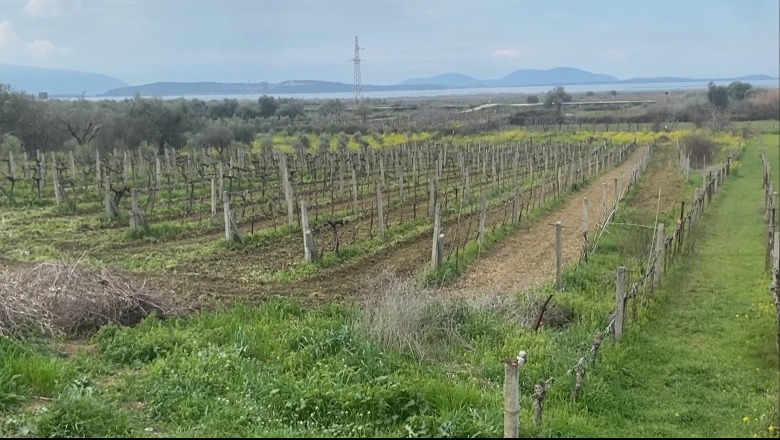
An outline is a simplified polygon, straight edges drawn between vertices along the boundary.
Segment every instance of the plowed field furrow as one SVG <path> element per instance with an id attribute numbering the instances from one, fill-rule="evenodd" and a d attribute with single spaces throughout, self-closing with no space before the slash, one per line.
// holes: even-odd
<path id="1" fill-rule="evenodd" d="M 623 187 L 633 168 L 645 153 L 647 147 L 636 150 L 624 163 L 602 175 L 568 201 L 561 209 L 510 236 L 470 265 L 460 279 L 443 290 L 450 295 L 466 295 L 505 294 L 536 287 L 555 277 L 555 222 L 561 221 L 563 226 L 563 244 L 562 253 L 564 266 L 579 260 L 582 249 L 583 198 L 588 197 L 590 222 L 589 237 L 595 231 L 597 221 L 601 218 L 602 182 L 608 182 L 608 206 L 613 203 L 613 179 L 618 177 L 620 187 Z"/>

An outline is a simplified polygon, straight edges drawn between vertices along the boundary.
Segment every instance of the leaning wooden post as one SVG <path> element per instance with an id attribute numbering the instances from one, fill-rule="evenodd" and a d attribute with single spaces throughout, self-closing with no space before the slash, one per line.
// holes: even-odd
<path id="1" fill-rule="evenodd" d="M 56 204 L 59 205 L 61 201 L 60 187 L 59 182 L 59 178 L 58 171 L 56 167 L 56 160 L 52 160 L 52 170 L 53 182 L 55 197 Z"/>
<path id="2" fill-rule="evenodd" d="M 559 220 L 555 223 L 556 231 L 556 291 L 562 291 L 562 228 L 562 224 Z"/>
<path id="3" fill-rule="evenodd" d="M 433 235 L 432 248 L 432 268 L 435 270 L 441 265 L 442 261 L 442 256 L 440 252 L 440 246 L 439 246 L 441 231 L 441 203 L 437 203 L 435 208 L 434 219 Z"/>
<path id="4" fill-rule="evenodd" d="M 519 438 L 520 433 L 519 428 L 519 413 L 520 409 L 519 392 L 519 383 L 520 373 L 524 364 L 525 364 L 527 355 L 525 351 L 521 351 L 516 359 L 505 359 L 504 399 L 504 438 Z"/>
<path id="5" fill-rule="evenodd" d="M 230 206 L 229 195 L 227 191 L 223 191 L 223 208 L 225 229 L 225 233 L 226 239 L 228 243 L 232 243 L 233 236 L 231 228 L 231 219 Z"/>
<path id="6" fill-rule="evenodd" d="M 655 250 L 656 254 L 656 258 L 653 270 L 653 289 L 656 290 L 660 287 L 661 275 L 661 271 L 663 267 L 665 237 L 664 236 L 664 224 L 660 222 L 657 226 Z"/>
<path id="7" fill-rule="evenodd" d="M 309 263 L 316 260 L 316 250 L 314 246 L 313 237 L 309 226 L 307 210 L 307 206 L 305 200 L 301 199 L 300 201 L 301 217 L 301 224 L 303 232 L 304 246 L 305 262 Z"/>
<path id="8" fill-rule="evenodd" d="M 279 165 L 281 169 L 281 175 L 284 195 L 287 205 L 288 225 L 292 226 L 296 224 L 295 218 L 293 197 L 291 184 L 289 180 L 289 172 L 287 164 L 286 154 L 282 153 L 280 157 Z"/>
<path id="9" fill-rule="evenodd" d="M 616 342 L 620 340 L 624 331 L 625 317 L 626 293 L 626 271 L 625 267 L 619 267 L 617 271 L 616 284 L 616 307 L 613 337 Z"/>

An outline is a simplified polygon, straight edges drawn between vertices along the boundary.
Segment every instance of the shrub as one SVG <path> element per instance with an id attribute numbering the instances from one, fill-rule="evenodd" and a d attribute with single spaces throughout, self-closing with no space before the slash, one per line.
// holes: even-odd
<path id="1" fill-rule="evenodd" d="M 719 148 L 716 142 L 708 136 L 703 134 L 692 134 L 681 139 L 681 144 L 685 150 L 686 154 L 690 155 L 691 161 L 694 164 L 705 163 L 712 163 L 715 156 Z"/>

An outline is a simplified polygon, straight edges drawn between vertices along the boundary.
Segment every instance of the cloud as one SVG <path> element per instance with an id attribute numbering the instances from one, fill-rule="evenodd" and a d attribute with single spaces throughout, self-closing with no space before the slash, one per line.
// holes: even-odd
<path id="1" fill-rule="evenodd" d="M 35 18 L 59 15 L 62 11 L 60 7 L 59 0 L 28 0 L 28 1 L 23 10 L 27 14 Z"/>
<path id="2" fill-rule="evenodd" d="M 28 53 L 37 58 L 44 58 L 52 54 L 66 55 L 72 52 L 71 49 L 58 47 L 46 40 L 36 39 L 33 41 L 25 43 L 25 48 Z"/>
<path id="3" fill-rule="evenodd" d="M 13 31 L 12 26 L 10 21 L 2 21 L 0 24 L 0 49 L 5 47 L 10 46 L 17 42 L 19 38 L 17 34 Z"/>
<path id="4" fill-rule="evenodd" d="M 518 55 L 518 51 L 515 49 L 498 49 L 493 52 L 493 57 L 500 58 L 516 58 Z"/>

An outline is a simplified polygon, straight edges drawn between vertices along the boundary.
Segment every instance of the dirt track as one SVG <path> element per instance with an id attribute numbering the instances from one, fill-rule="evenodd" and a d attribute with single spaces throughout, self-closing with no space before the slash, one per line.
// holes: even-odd
<path id="1" fill-rule="evenodd" d="M 607 182 L 608 207 L 614 202 L 614 178 L 618 178 L 620 192 L 634 167 L 646 151 L 646 147 L 638 149 L 620 166 L 601 175 L 597 179 L 571 199 L 559 210 L 508 237 L 470 265 L 460 279 L 450 286 L 442 288 L 444 294 L 458 296 L 496 294 L 504 294 L 536 287 L 555 277 L 555 221 L 561 221 L 563 225 L 563 265 L 570 264 L 578 260 L 582 249 L 583 197 L 588 197 L 589 213 L 589 236 L 593 235 L 598 221 L 602 215 L 602 182 Z"/>

